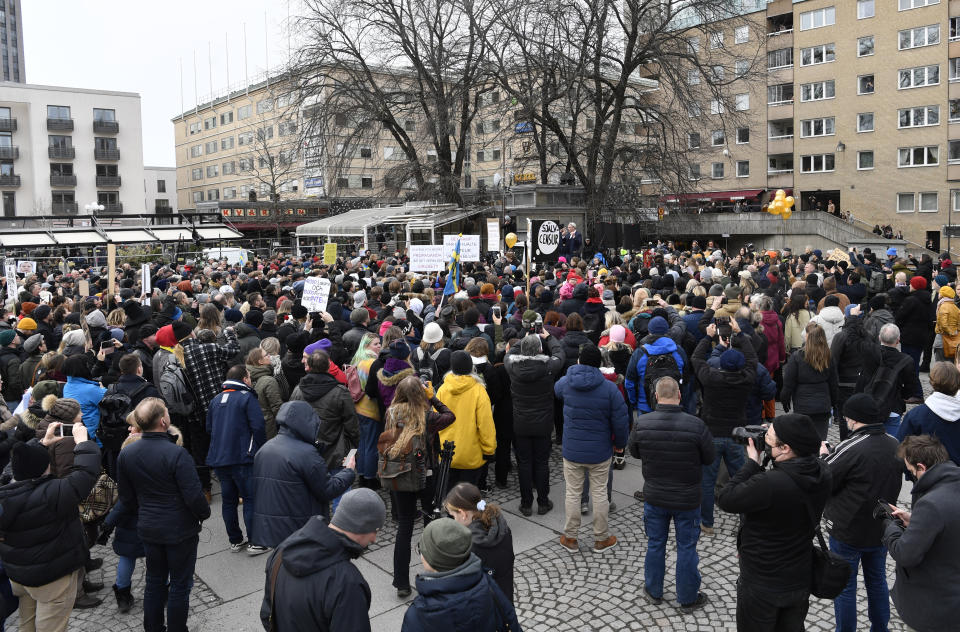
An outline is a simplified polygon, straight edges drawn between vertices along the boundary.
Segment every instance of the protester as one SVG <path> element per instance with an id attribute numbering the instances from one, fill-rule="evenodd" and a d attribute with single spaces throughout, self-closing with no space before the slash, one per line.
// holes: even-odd
<path id="1" fill-rule="evenodd" d="M 487 460 L 495 458 L 496 434 L 490 402 L 484 386 L 473 371 L 473 363 L 470 355 L 464 351 L 455 351 L 451 356 L 451 371 L 435 396 L 455 417 L 454 421 L 439 432 L 440 445 L 449 440 L 456 443 L 449 474 L 449 488 L 459 482 L 478 483 L 481 469 Z"/>
<path id="2" fill-rule="evenodd" d="M 831 410 L 838 405 L 838 371 L 836 365 L 832 363 L 830 348 L 824 331 L 815 321 L 810 321 L 805 330 L 805 342 L 802 349 L 792 353 L 783 370 L 783 386 L 781 392 L 781 401 L 785 412 L 793 411 L 811 418 L 822 440 L 826 440 Z"/>

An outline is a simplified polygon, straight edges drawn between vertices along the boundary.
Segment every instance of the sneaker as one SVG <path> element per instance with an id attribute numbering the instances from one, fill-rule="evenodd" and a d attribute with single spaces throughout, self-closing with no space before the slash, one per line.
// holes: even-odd
<path id="1" fill-rule="evenodd" d="M 593 549 L 595 553 L 601 553 L 612 548 L 617 544 L 617 540 L 616 536 L 611 535 L 607 539 L 600 541 L 596 541 Z"/>
<path id="2" fill-rule="evenodd" d="M 249 543 L 247 541 L 243 541 L 239 543 L 231 543 L 230 548 L 231 552 L 236 553 L 241 552 L 246 549 Z"/>
<path id="3" fill-rule="evenodd" d="M 616 511 L 617 507 L 616 503 L 610 500 L 609 504 L 608 513 L 612 513 Z"/>
<path id="4" fill-rule="evenodd" d="M 642 594 L 643 598 L 651 605 L 658 606 L 662 604 L 663 600 L 659 597 L 655 597 L 644 588 Z"/>
<path id="5" fill-rule="evenodd" d="M 571 552 L 575 553 L 579 551 L 578 541 L 574 538 L 568 538 L 564 535 L 560 535 L 560 544 L 566 549 Z"/>
<path id="6" fill-rule="evenodd" d="M 701 524 L 700 528 L 703 535 L 710 537 L 714 536 L 714 528 L 712 527 Z"/>
<path id="7" fill-rule="evenodd" d="M 521 504 L 519 508 L 522 515 L 526 517 L 532 516 L 533 512 L 531 505 L 525 505 Z"/>
<path id="8" fill-rule="evenodd" d="M 554 505 L 553 502 L 548 499 L 545 504 L 538 504 L 538 509 L 537 511 L 538 515 L 544 515 L 553 509 Z"/>
<path id="9" fill-rule="evenodd" d="M 256 556 L 268 552 L 271 548 L 263 546 L 248 544 L 246 548 L 247 554 L 250 556 Z"/>
<path id="10" fill-rule="evenodd" d="M 75 599 L 74 606 L 75 609 L 87 609 L 97 607 L 102 603 L 102 599 L 84 593 Z"/>
<path id="11" fill-rule="evenodd" d="M 640 502 L 644 502 L 644 495 L 642 490 L 636 490 L 633 495 L 635 499 L 636 500 Z"/>
<path id="12" fill-rule="evenodd" d="M 685 605 L 681 603 L 679 609 L 685 614 L 689 614 L 701 608 L 709 602 L 707 595 L 699 592 L 694 602 Z"/>
<path id="13" fill-rule="evenodd" d="M 580 507 L 580 511 L 581 515 L 586 515 L 589 511 L 589 503 L 581 503 Z"/>
<path id="14" fill-rule="evenodd" d="M 409 587 L 397 588 L 397 595 L 399 599 L 405 599 L 411 595 L 412 591 L 411 587 L 407 586 Z"/>

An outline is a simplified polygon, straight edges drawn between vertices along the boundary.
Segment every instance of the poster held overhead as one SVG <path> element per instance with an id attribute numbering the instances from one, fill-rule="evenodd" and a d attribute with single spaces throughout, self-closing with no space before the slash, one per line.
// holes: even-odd
<path id="1" fill-rule="evenodd" d="M 561 227 L 555 220 L 530 220 L 531 230 L 528 237 L 531 242 L 531 255 L 534 262 L 539 263 L 556 262 L 560 255 L 560 241 Z"/>
<path id="2" fill-rule="evenodd" d="M 322 312 L 326 310 L 331 284 L 329 279 L 314 277 L 310 277 L 305 280 L 303 290 L 303 295 L 301 301 L 301 305 L 307 309 L 309 313 L 318 312 Z"/>

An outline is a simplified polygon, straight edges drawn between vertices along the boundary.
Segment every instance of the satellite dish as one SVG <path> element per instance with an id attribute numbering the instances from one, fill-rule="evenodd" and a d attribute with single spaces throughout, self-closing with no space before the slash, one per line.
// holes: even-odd
<path id="1" fill-rule="evenodd" d="M 494 173 L 493 176 L 493 182 L 495 187 L 499 187 L 502 180 L 500 173 Z"/>

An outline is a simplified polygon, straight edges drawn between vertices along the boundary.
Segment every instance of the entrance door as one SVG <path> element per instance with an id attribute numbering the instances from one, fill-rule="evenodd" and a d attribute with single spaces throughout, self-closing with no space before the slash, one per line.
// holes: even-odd
<path id="1" fill-rule="evenodd" d="M 935 231 L 926 231 L 926 238 L 925 245 L 927 249 L 936 252 L 940 252 L 940 240 L 941 236 L 940 231 L 933 230 Z"/>

